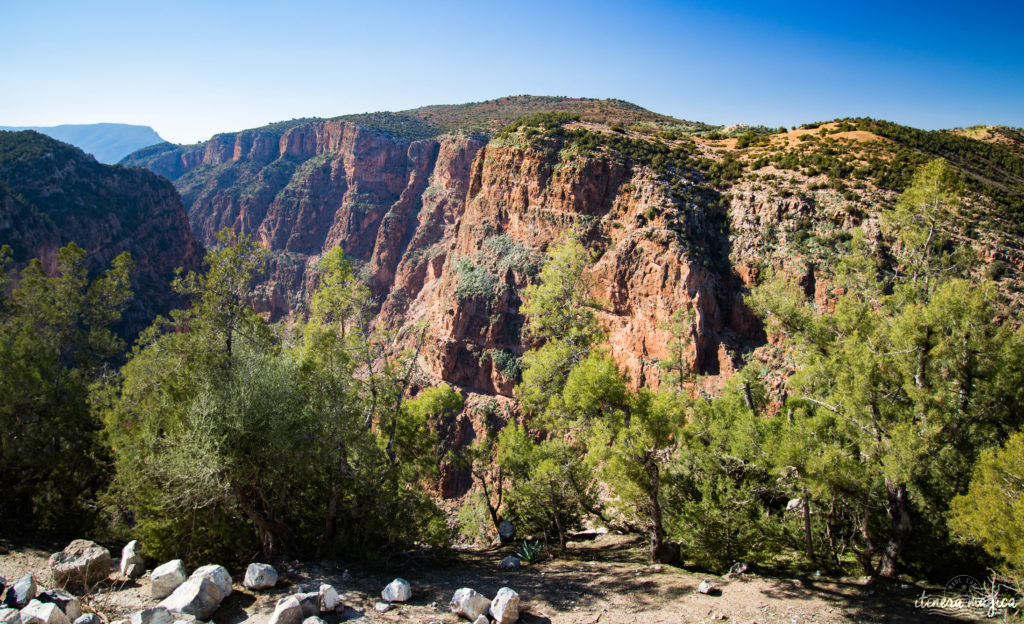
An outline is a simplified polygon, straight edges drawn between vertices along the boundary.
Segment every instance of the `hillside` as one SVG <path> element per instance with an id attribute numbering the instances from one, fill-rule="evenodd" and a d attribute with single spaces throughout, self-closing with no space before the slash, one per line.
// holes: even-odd
<path id="1" fill-rule="evenodd" d="M 959 237 L 981 243 L 987 264 L 1019 299 L 1024 161 L 1020 132 L 993 128 L 994 141 L 971 138 L 959 132 L 923 131 L 865 118 L 810 125 L 782 134 L 681 122 L 620 101 L 522 97 L 480 103 L 322 120 L 298 120 L 216 137 L 193 146 L 156 145 L 129 156 L 124 164 L 143 165 L 175 181 L 197 234 L 206 242 L 223 226 L 255 235 L 277 253 L 271 276 L 256 305 L 274 319 L 301 310 L 312 282 L 310 269 L 323 251 L 340 244 L 371 285 L 390 323 L 428 317 L 434 333 L 424 358 L 431 375 L 477 391 L 510 395 L 516 375 L 504 376 L 493 361 L 510 362 L 522 351 L 518 294 L 529 281 L 545 248 L 569 230 L 581 232 L 599 254 L 604 321 L 613 351 L 637 383 L 657 384 L 668 316 L 675 308 L 697 306 L 699 326 L 694 365 L 700 372 L 729 374 L 744 353 L 764 340 L 757 322 L 740 302 L 740 292 L 768 268 L 800 273 L 818 300 L 826 298 L 831 259 L 848 244 L 847 228 L 874 221 L 906 185 L 916 166 L 941 155 L 966 176 L 970 199 L 958 224 L 949 224 Z M 569 112 L 558 124 L 540 115 L 505 132 L 494 130 L 517 116 L 537 109 Z"/>
<path id="2" fill-rule="evenodd" d="M 4 131 L 13 131 L 32 130 L 78 147 L 88 154 L 92 154 L 100 163 L 111 164 L 116 163 L 129 154 L 145 147 L 165 142 L 150 126 L 113 123 L 98 123 L 96 124 L 68 124 L 49 127 L 0 127 Z"/>
<path id="3" fill-rule="evenodd" d="M 176 268 L 195 269 L 200 263 L 204 249 L 193 237 L 179 196 L 168 182 L 146 171 L 100 164 L 76 148 L 33 131 L 0 132 L 0 243 L 12 246 L 14 263 L 19 267 L 32 258 L 41 258 L 45 268 L 52 269 L 59 248 L 73 241 L 88 252 L 89 265 L 94 271 L 106 266 L 122 251 L 130 251 L 136 267 L 133 275 L 134 299 L 125 314 L 125 329 L 131 334 L 146 326 L 157 313 L 163 313 L 181 301 L 169 288 Z"/>

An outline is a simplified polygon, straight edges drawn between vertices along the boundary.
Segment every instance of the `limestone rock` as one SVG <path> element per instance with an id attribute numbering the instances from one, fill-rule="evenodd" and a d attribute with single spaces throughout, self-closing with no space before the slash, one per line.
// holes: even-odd
<path id="1" fill-rule="evenodd" d="M 470 588 L 460 588 L 454 594 L 449 605 L 452 613 L 464 617 L 474 622 L 481 615 L 488 613 L 489 608 L 491 604 L 487 598 Z"/>
<path id="2" fill-rule="evenodd" d="M 223 595 L 221 600 L 232 593 L 232 580 L 230 574 L 223 566 L 213 564 L 200 567 L 193 572 L 190 578 L 207 578 L 214 583 Z"/>
<path id="3" fill-rule="evenodd" d="M 243 584 L 247 588 L 259 590 L 273 587 L 277 583 L 278 577 L 278 573 L 271 565 L 259 563 L 251 563 L 247 568 Z"/>
<path id="4" fill-rule="evenodd" d="M 376 602 L 374 606 L 374 610 L 379 613 L 384 613 L 392 609 L 392 604 L 385 602 Z"/>
<path id="5" fill-rule="evenodd" d="M 499 522 L 498 529 L 498 533 L 500 538 L 503 543 L 510 541 L 515 538 L 516 532 L 515 525 L 506 519 L 504 519 Z"/>
<path id="6" fill-rule="evenodd" d="M 397 578 L 385 587 L 381 594 L 383 599 L 388 602 L 405 602 L 412 598 L 412 589 L 409 582 L 401 578 Z"/>
<path id="7" fill-rule="evenodd" d="M 0 608 L 0 624 L 21 624 L 19 609 L 9 608 Z"/>
<path id="8" fill-rule="evenodd" d="M 52 603 L 44 603 L 37 600 L 32 600 L 20 612 L 21 624 L 70 624 L 64 613 L 60 610 L 58 606 Z"/>
<path id="9" fill-rule="evenodd" d="M 323 613 L 330 613 L 338 610 L 344 607 L 339 595 L 333 586 L 328 584 L 321 584 L 319 590 L 319 610 Z"/>
<path id="10" fill-rule="evenodd" d="M 231 579 L 226 569 L 218 565 L 208 565 L 197 569 L 187 580 L 176 588 L 171 595 L 164 599 L 159 605 L 171 611 L 194 616 L 201 620 L 208 620 L 216 610 L 220 604 L 232 591 Z"/>
<path id="11" fill-rule="evenodd" d="M 58 587 L 86 590 L 109 576 L 111 564 L 110 551 L 90 540 L 73 540 L 63 551 L 50 555 L 50 565 L 53 581 Z"/>
<path id="12" fill-rule="evenodd" d="M 706 580 L 702 580 L 697 589 L 698 593 L 709 595 L 715 595 L 720 594 L 720 589 L 709 581 L 705 579 Z"/>
<path id="13" fill-rule="evenodd" d="M 749 565 L 745 562 L 740 561 L 735 563 L 731 566 L 727 576 L 733 577 L 741 575 L 745 573 L 749 570 Z"/>
<path id="14" fill-rule="evenodd" d="M 518 557 L 512 556 L 508 556 L 500 561 L 499 566 L 502 569 L 512 569 L 521 567 L 522 561 Z"/>
<path id="15" fill-rule="evenodd" d="M 132 540 L 126 544 L 122 550 L 120 564 L 119 568 L 121 575 L 133 580 L 142 576 L 145 572 L 145 560 L 138 552 L 138 544 L 137 540 Z"/>
<path id="16" fill-rule="evenodd" d="M 485 615 L 479 615 L 474 622 L 474 624 L 490 624 L 490 619 Z"/>
<path id="17" fill-rule="evenodd" d="M 302 609 L 298 599 L 294 596 L 288 596 L 278 601 L 278 602 L 268 624 L 301 624 L 303 620 Z"/>
<path id="18" fill-rule="evenodd" d="M 73 624 L 103 624 L 102 620 L 97 614 L 93 613 L 87 613 L 80 616 L 75 620 L 74 620 Z"/>
<path id="19" fill-rule="evenodd" d="M 19 609 L 23 608 L 36 596 L 37 588 L 34 578 L 31 574 L 27 574 L 14 583 L 8 590 L 7 594 L 4 601 L 5 606 Z"/>
<path id="20" fill-rule="evenodd" d="M 40 602 L 56 604 L 70 621 L 73 621 L 82 615 L 81 601 L 78 598 L 64 591 L 55 589 L 42 592 L 37 597 Z"/>
<path id="21" fill-rule="evenodd" d="M 151 596 L 155 599 L 162 599 L 170 595 L 179 586 L 186 581 L 187 577 L 186 571 L 182 560 L 176 559 L 165 563 L 154 569 L 151 575 Z"/>
<path id="22" fill-rule="evenodd" d="M 520 598 L 517 592 L 507 587 L 502 587 L 491 602 L 489 611 L 492 617 L 500 624 L 514 624 L 519 618 L 519 606 Z"/>
<path id="23" fill-rule="evenodd" d="M 169 610 L 163 607 L 157 606 L 132 613 L 130 617 L 130 624 L 174 624 L 174 619 Z"/>
<path id="24" fill-rule="evenodd" d="M 313 616 L 307 618 L 303 620 L 302 624 L 327 624 L 324 620 L 317 616 Z"/>
<path id="25" fill-rule="evenodd" d="M 318 615 L 319 611 L 319 592 L 301 592 L 293 595 L 299 601 L 302 612 L 303 618 L 308 618 Z"/>

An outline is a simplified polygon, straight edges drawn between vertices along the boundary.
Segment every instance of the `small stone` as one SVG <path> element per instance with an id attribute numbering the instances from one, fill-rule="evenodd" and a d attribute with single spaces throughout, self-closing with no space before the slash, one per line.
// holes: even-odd
<path id="1" fill-rule="evenodd" d="M 702 594 L 711 595 L 720 593 L 720 589 L 716 586 L 712 584 L 709 580 L 702 580 L 697 589 L 698 592 Z"/>
<path id="2" fill-rule="evenodd" d="M 52 554 L 49 561 L 54 584 L 62 588 L 71 588 L 81 590 L 87 590 L 97 583 L 109 578 L 111 563 L 110 551 L 90 540 L 73 540 L 63 551 Z"/>
<path id="3" fill-rule="evenodd" d="M 489 610 L 492 617 L 500 624 L 514 624 L 519 618 L 519 606 L 520 598 L 517 592 L 507 587 L 502 587 L 491 602 Z"/>
<path id="4" fill-rule="evenodd" d="M 412 589 L 409 582 L 400 578 L 396 578 L 384 588 L 381 594 L 384 601 L 391 602 L 405 602 L 412 598 Z"/>
<path id="5" fill-rule="evenodd" d="M 62 590 L 53 589 L 42 592 L 37 597 L 40 602 L 56 604 L 55 605 L 63 611 L 69 621 L 73 621 L 82 615 L 81 601 L 78 598 Z"/>
<path id="6" fill-rule="evenodd" d="M 488 624 L 491 622 L 490 621 L 487 616 L 483 615 L 479 615 L 474 622 L 474 624 Z"/>
<path id="7" fill-rule="evenodd" d="M 323 613 L 329 613 L 345 609 L 339 595 L 333 586 L 329 584 L 321 584 L 319 591 L 319 610 Z"/>
<path id="8" fill-rule="evenodd" d="M 177 559 L 165 563 L 153 570 L 151 574 L 151 597 L 155 599 L 162 599 L 172 594 L 176 588 L 187 580 L 187 574 L 182 560 Z"/>
<path id="9" fill-rule="evenodd" d="M 75 620 L 73 624 L 102 624 L 102 620 L 97 614 L 93 613 L 87 613 L 80 616 Z"/>
<path id="10" fill-rule="evenodd" d="M 27 574 L 14 583 L 8 590 L 7 594 L 4 601 L 4 605 L 8 607 L 20 609 L 25 607 L 37 595 L 37 587 L 34 578 L 31 574 Z"/>
<path id="11" fill-rule="evenodd" d="M 327 624 L 324 620 L 317 616 L 313 616 L 307 618 L 303 620 L 302 624 Z"/>
<path id="12" fill-rule="evenodd" d="M 20 619 L 22 624 L 70 624 L 64 613 L 54 603 L 43 603 L 37 600 L 32 600 L 20 611 Z"/>
<path id="13" fill-rule="evenodd" d="M 174 619 L 169 610 L 163 607 L 157 606 L 132 613 L 130 620 L 130 624 L 174 624 Z"/>
<path id="14" fill-rule="evenodd" d="M 463 587 L 457 590 L 454 594 L 449 605 L 451 612 L 457 615 L 464 617 L 469 620 L 474 621 L 481 615 L 487 613 L 491 603 L 487 598 L 470 588 Z"/>
<path id="15" fill-rule="evenodd" d="M 258 590 L 270 588 L 277 584 L 278 577 L 278 573 L 271 565 L 259 563 L 250 563 L 247 568 L 243 583 L 245 587 Z"/>
<path id="16" fill-rule="evenodd" d="M 298 599 L 294 596 L 288 596 L 278 601 L 274 611 L 269 620 L 268 624 L 300 624 L 303 620 L 302 609 Z"/>
<path id="17" fill-rule="evenodd" d="M 389 603 L 383 602 L 376 602 L 374 606 L 375 611 L 379 613 L 384 613 L 390 610 L 393 606 Z"/>
<path id="18" fill-rule="evenodd" d="M 299 601 L 303 616 L 303 618 L 311 618 L 319 613 L 319 592 L 302 592 L 293 595 Z"/>
<path id="19" fill-rule="evenodd" d="M 145 572 L 145 559 L 137 552 L 138 548 L 138 544 L 137 540 L 132 540 L 126 544 L 122 550 L 119 568 L 121 575 L 133 580 L 142 576 Z"/>
<path id="20" fill-rule="evenodd" d="M 19 609 L 9 608 L 0 608 L 0 624 L 21 624 Z"/>
<path id="21" fill-rule="evenodd" d="M 730 568 L 728 575 L 732 577 L 739 576 L 745 573 L 749 570 L 749 565 L 745 562 L 740 561 L 733 564 Z"/>
<path id="22" fill-rule="evenodd" d="M 354 580 L 354 576 L 350 574 L 348 570 L 345 570 L 341 576 L 341 580 L 344 582 L 350 582 Z"/>
<path id="23" fill-rule="evenodd" d="M 499 566 L 502 569 L 512 569 L 516 568 L 521 567 L 522 561 L 518 557 L 512 556 L 508 556 L 500 561 Z"/>

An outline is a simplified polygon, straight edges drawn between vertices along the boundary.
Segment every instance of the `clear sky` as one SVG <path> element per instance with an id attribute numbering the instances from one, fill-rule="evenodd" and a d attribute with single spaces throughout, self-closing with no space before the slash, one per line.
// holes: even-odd
<path id="1" fill-rule="evenodd" d="M 897 0 L 836 3 L 723 0 L 719 2 L 502 2 L 483 0 L 468 2 L 296 1 L 286 2 L 149 1 L 111 2 L 0 0 L 0 125 L 55 125 L 63 123 L 121 122 L 151 125 L 165 138 L 179 143 L 202 140 L 217 132 L 236 130 L 291 118 L 410 108 L 422 105 L 476 101 L 517 94 L 622 98 L 667 115 L 713 123 L 788 125 L 846 116 L 873 116 L 928 129 L 984 123 L 1024 126 L 1024 1 L 922 2 Z"/>

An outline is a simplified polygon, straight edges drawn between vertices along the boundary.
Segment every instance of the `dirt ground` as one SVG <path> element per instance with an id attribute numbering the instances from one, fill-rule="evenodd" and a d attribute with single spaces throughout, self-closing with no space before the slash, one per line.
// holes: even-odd
<path id="1" fill-rule="evenodd" d="M 498 561 L 512 552 L 508 549 L 461 551 L 449 562 L 392 564 L 389 569 L 348 566 L 336 562 L 277 564 L 281 579 L 275 588 L 257 593 L 240 586 L 244 570 L 231 570 L 236 581 L 235 590 L 212 618 L 219 624 L 237 624 L 247 620 L 260 624 L 266 621 L 278 599 L 308 586 L 314 591 L 321 582 L 333 583 L 347 606 L 345 612 L 324 618 L 330 624 L 344 621 L 375 622 L 411 622 L 455 624 L 461 620 L 449 612 L 448 603 L 455 590 L 466 585 L 491 598 L 501 586 L 509 586 L 521 595 L 521 621 L 525 623 L 577 624 L 734 622 L 744 624 L 862 622 L 910 623 L 959 621 L 924 612 L 912 604 L 923 588 L 911 586 L 875 591 L 866 589 L 860 579 L 784 578 L 748 573 L 732 580 L 674 567 L 646 565 L 642 546 L 636 539 L 606 534 L 594 540 L 570 544 L 565 555 L 515 570 L 499 570 Z M 84 604 L 113 621 L 157 602 L 150 598 L 148 575 L 136 581 L 117 580 L 116 569 L 111 581 L 83 599 Z M 49 587 L 48 550 L 10 545 L 0 549 L 0 575 L 11 581 L 31 571 L 42 588 Z M 407 579 L 415 589 L 413 599 L 382 614 L 373 610 L 382 589 L 395 576 Z M 720 595 L 697 594 L 696 587 L 706 578 L 722 589 Z"/>

